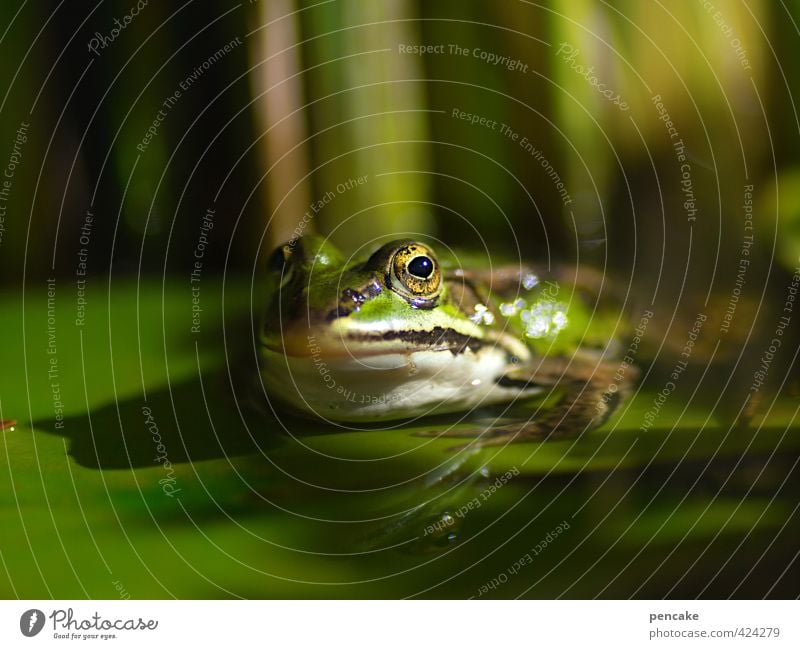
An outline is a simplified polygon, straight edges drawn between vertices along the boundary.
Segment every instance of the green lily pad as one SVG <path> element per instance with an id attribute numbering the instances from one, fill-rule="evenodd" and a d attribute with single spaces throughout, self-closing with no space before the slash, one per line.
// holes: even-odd
<path id="1" fill-rule="evenodd" d="M 795 464 L 800 438 L 787 427 L 796 406 L 787 396 L 766 420 L 733 430 L 707 418 L 701 406 L 685 409 L 676 396 L 646 433 L 639 429 L 654 396 L 646 387 L 610 424 L 577 440 L 516 444 L 501 448 L 453 448 L 470 440 L 415 435 L 443 423 L 438 419 L 376 430 L 347 430 L 259 411 L 248 394 L 251 286 L 237 279 L 203 285 L 200 332 L 192 332 L 191 293 L 184 282 L 91 284 L 85 324 L 75 325 L 72 286 L 56 287 L 55 353 L 49 355 L 47 287 L 31 287 L 24 297 L 5 295 L 0 319 L 9 370 L 0 376 L 0 418 L 19 420 L 15 430 L 3 429 L 0 465 L 0 554 L 3 560 L 0 596 L 25 598 L 296 597 L 454 597 L 661 596 L 669 592 L 689 594 L 708 584 L 707 595 L 723 595 L 749 557 L 764 557 L 757 575 L 741 585 L 742 596 L 790 594 L 792 539 L 797 536 Z M 512 567 L 566 520 L 570 526 L 524 567 Z M 504 583 L 480 595 L 482 585 L 506 573 Z"/>

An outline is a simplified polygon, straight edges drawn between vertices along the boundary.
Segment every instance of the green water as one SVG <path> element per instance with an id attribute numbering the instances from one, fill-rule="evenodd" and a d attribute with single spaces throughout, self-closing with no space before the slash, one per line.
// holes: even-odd
<path id="1" fill-rule="evenodd" d="M 60 282 L 48 310 L 46 285 L 31 287 L 24 297 L 5 295 L 0 308 L 5 367 L 0 380 L 0 418 L 19 420 L 15 430 L 4 430 L 0 464 L 0 596 L 30 598 L 413 597 L 728 597 L 793 596 L 797 575 L 799 437 L 791 425 L 797 402 L 785 397 L 747 429 L 730 430 L 681 398 L 668 402 L 647 434 L 638 429 L 655 396 L 647 387 L 607 426 L 576 441 L 520 444 L 501 450 L 453 451 L 453 441 L 414 436 L 428 424 L 380 431 L 346 431 L 267 416 L 250 408 L 241 388 L 248 365 L 250 290 L 248 282 L 203 282 L 199 333 L 193 333 L 189 284 L 113 280 L 88 286 L 85 322 L 76 326 L 76 285 Z"/>

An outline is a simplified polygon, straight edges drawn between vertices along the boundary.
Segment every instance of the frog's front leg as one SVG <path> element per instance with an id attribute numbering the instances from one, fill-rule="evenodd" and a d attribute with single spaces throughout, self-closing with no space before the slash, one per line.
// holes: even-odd
<path id="1" fill-rule="evenodd" d="M 538 367 L 532 372 L 524 368 L 516 369 L 500 378 L 500 382 L 549 384 L 562 393 L 558 402 L 528 419 L 521 419 L 514 424 L 500 426 L 496 429 L 489 428 L 481 439 L 480 446 L 499 445 L 511 442 L 562 439 L 578 437 L 588 431 L 603 425 L 630 393 L 638 373 L 631 367 L 621 382 L 614 378 L 619 368 L 617 364 L 608 362 L 586 363 L 554 359 L 556 362 L 545 368 Z"/>
<path id="2" fill-rule="evenodd" d="M 631 392 L 636 373 L 630 368 L 621 382 L 614 377 L 619 365 L 606 362 L 593 363 L 571 362 L 566 359 L 547 359 L 534 367 L 516 368 L 498 379 L 499 385 L 522 388 L 535 385 L 551 389 L 561 393 L 556 404 L 541 407 L 529 417 L 512 419 L 505 418 L 488 421 L 484 426 L 439 433 L 445 436 L 476 437 L 478 446 L 497 446 L 514 442 L 537 441 L 574 438 L 602 425 Z"/>
<path id="3" fill-rule="evenodd" d="M 503 445 L 514 442 L 538 441 L 575 438 L 590 430 L 601 426 L 614 411 L 621 400 L 620 391 L 611 392 L 608 388 L 609 384 L 594 380 L 587 383 L 571 382 L 564 387 L 562 397 L 554 406 L 550 407 L 540 416 L 534 415 L 528 419 L 520 419 L 515 423 L 502 425 L 496 428 L 489 427 L 479 441 L 480 446 L 490 446 Z"/>

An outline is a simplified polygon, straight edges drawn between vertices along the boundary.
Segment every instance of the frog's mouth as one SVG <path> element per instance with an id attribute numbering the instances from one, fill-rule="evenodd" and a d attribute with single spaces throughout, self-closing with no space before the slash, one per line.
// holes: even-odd
<path id="1" fill-rule="evenodd" d="M 335 333 L 328 330 L 318 333 L 307 330 L 305 336 L 296 332 L 286 333 L 280 338 L 264 342 L 264 346 L 271 352 L 297 358 L 319 357 L 330 358 L 370 358 L 412 354 L 420 352 L 449 352 L 452 356 L 469 355 L 478 355 L 489 348 L 503 352 L 509 359 L 524 360 L 529 354 L 527 348 L 512 336 L 492 332 L 484 338 L 477 338 L 451 328 L 436 326 L 429 330 L 417 330 L 413 329 L 380 331 L 355 330 L 344 333 Z"/>
<path id="2" fill-rule="evenodd" d="M 476 353 L 488 344 L 485 341 L 459 332 L 455 330 L 437 326 L 430 330 L 415 330 L 389 331 L 381 333 L 355 332 L 348 334 L 348 340 L 361 344 L 366 344 L 375 351 L 375 347 L 382 347 L 384 351 L 391 353 L 391 343 L 396 342 L 404 346 L 404 351 L 449 351 L 455 355 L 464 353 L 468 350 Z"/>
<path id="3" fill-rule="evenodd" d="M 264 346 L 272 352 L 281 353 L 294 357 L 322 355 L 329 357 L 369 357 L 394 354 L 406 354 L 424 351 L 439 352 L 450 352 L 455 356 L 469 351 L 476 353 L 492 343 L 443 327 L 435 327 L 431 330 L 411 330 L 378 332 L 354 331 L 343 335 L 327 334 L 301 336 L 285 335 L 278 340 L 264 341 Z"/>

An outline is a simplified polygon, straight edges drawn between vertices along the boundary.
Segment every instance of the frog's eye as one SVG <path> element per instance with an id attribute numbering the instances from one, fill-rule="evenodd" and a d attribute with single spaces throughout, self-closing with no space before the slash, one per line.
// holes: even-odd
<path id="1" fill-rule="evenodd" d="M 403 246 L 396 251 L 392 260 L 392 288 L 403 295 L 412 299 L 419 298 L 426 301 L 431 300 L 439 295 L 441 288 L 441 272 L 437 260 L 430 249 L 420 243 L 410 243 Z M 417 306 L 424 306 L 418 302 Z"/>

